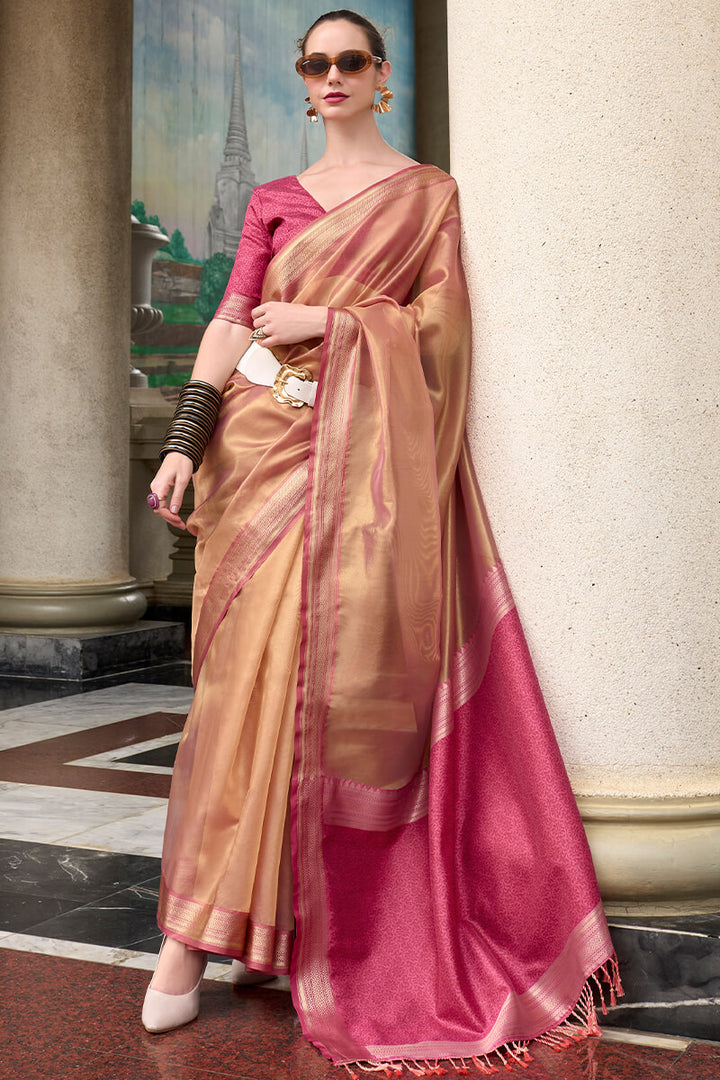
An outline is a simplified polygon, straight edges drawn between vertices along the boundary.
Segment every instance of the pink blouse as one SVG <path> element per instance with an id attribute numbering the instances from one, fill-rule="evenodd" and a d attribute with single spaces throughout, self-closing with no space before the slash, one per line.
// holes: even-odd
<path id="1" fill-rule="evenodd" d="M 252 328 L 251 310 L 259 304 L 264 277 L 271 258 L 308 225 L 325 214 L 325 210 L 305 189 L 295 176 L 289 176 L 256 187 L 249 201 L 236 258 L 226 291 L 214 317 Z"/>

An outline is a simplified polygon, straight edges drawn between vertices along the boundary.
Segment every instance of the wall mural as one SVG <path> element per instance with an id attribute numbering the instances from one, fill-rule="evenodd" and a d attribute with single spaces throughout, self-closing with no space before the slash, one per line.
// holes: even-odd
<path id="1" fill-rule="evenodd" d="M 134 0 L 133 139 L 133 212 L 139 220 L 161 225 L 171 242 L 156 255 L 153 267 L 153 304 L 163 311 L 164 323 L 132 345 L 133 362 L 148 374 L 150 385 L 163 387 L 168 396 L 188 378 L 202 334 L 221 298 L 233 261 L 248 200 L 255 184 L 302 171 L 323 152 L 322 124 L 311 124 L 305 114 L 305 88 L 295 71 L 296 41 L 313 21 L 332 6 L 306 0 L 146 0 Z M 384 31 L 392 66 L 393 112 L 378 118 L 384 136 L 401 151 L 414 157 L 413 0 L 364 0 L 359 10 Z"/>

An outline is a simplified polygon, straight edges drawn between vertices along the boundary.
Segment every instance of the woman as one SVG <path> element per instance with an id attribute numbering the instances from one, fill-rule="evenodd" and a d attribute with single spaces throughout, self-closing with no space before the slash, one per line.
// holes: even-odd
<path id="1" fill-rule="evenodd" d="M 490 1054 L 522 1062 L 533 1037 L 557 1044 L 597 1030 L 590 980 L 620 989 L 587 844 L 482 508 L 464 436 L 470 353 L 469 309 L 460 258 L 456 184 L 436 167 L 418 165 L 384 143 L 374 115 L 387 107 L 390 65 L 378 30 L 351 11 L 324 14 L 306 33 L 298 62 L 312 116 L 322 115 L 328 140 L 324 156 L 304 173 L 255 190 L 228 290 L 205 336 L 149 499 L 164 520 L 182 527 L 177 511 L 221 399 L 216 425 L 195 480 L 196 507 L 189 524 L 198 536 L 193 630 L 194 702 L 178 752 L 169 806 L 158 921 L 166 937 L 142 1016 L 149 1030 L 166 1030 L 196 1017 L 206 950 L 233 956 L 262 977 L 288 971 L 305 1035 L 336 1063 L 372 1065 L 450 1059 L 490 1070 Z"/>

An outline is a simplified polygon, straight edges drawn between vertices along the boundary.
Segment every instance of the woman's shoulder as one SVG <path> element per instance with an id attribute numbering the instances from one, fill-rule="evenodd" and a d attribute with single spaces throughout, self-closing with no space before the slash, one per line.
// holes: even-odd
<path id="1" fill-rule="evenodd" d="M 454 177 L 433 163 L 427 163 L 420 166 L 425 170 L 439 182 L 442 181 L 454 184 L 456 183 Z"/>
<path id="2" fill-rule="evenodd" d="M 293 207 L 302 196 L 302 189 L 295 175 L 276 179 L 256 186 L 253 190 L 249 201 L 248 212 L 260 221 L 266 223 L 283 216 Z"/>
<path id="3" fill-rule="evenodd" d="M 271 197 L 277 194 L 285 194 L 289 191 L 297 191 L 299 185 L 296 175 L 285 176 L 256 186 L 253 191 L 253 197 L 261 199 L 265 197 Z"/>
<path id="4" fill-rule="evenodd" d="M 450 194 L 457 193 L 457 184 L 453 176 L 434 164 L 430 163 L 419 163 L 414 170 L 418 183 L 424 188 L 428 189 L 440 186 Z"/>

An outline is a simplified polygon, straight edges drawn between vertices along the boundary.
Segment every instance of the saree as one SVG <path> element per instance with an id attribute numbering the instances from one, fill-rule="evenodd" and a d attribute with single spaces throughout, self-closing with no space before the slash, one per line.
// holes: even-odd
<path id="1" fill-rule="evenodd" d="M 275 857 L 263 866 L 262 848 L 233 854 L 258 860 L 257 889 L 270 877 L 281 882 L 267 904 L 272 920 L 234 913 L 217 898 L 190 898 L 198 868 L 178 856 L 163 887 L 165 924 L 181 937 L 203 905 L 210 910 L 202 935 L 261 971 L 290 970 L 293 999 L 305 1036 L 335 1063 L 372 1071 L 429 1075 L 447 1060 L 460 1072 L 526 1064 L 533 1038 L 559 1046 L 598 1031 L 592 987 L 621 993 L 617 968 L 584 832 L 482 504 L 465 434 L 470 362 L 470 312 L 461 263 L 457 190 L 450 176 L 431 166 L 412 166 L 369 188 L 311 224 L 270 261 L 261 298 L 329 307 L 325 338 L 276 350 L 281 361 L 308 367 L 319 383 L 315 407 L 296 410 L 274 403 L 268 390 L 234 375 L 225 390 L 218 426 L 196 481 L 197 574 L 194 607 L 193 669 L 196 691 L 216 696 L 211 708 L 221 713 L 240 677 L 253 751 L 264 744 L 258 733 L 272 713 L 274 747 L 265 806 L 282 807 L 290 784 L 289 815 L 271 814 Z M 196 753 L 168 809 L 169 850 L 182 830 L 194 829 L 202 860 L 213 859 L 215 836 L 231 829 L 217 758 Z M 262 656 L 252 649 L 253 633 L 264 620 Z M 277 851 L 292 853 L 292 875 Z"/>

